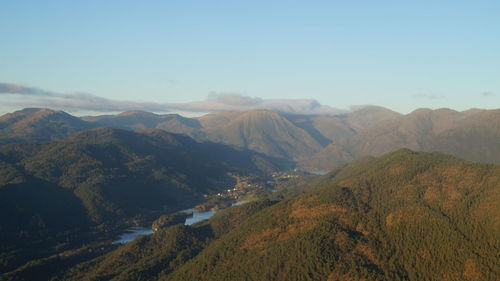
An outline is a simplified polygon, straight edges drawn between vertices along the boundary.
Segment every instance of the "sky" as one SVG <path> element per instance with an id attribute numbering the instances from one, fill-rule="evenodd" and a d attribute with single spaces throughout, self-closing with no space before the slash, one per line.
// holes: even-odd
<path id="1" fill-rule="evenodd" d="M 355 105 L 380 105 L 406 114 L 419 107 L 439 108 L 446 107 L 458 110 L 500 108 L 500 1 L 421 0 L 417 1 L 330 0 L 246 1 L 190 0 L 102 1 L 1 0 L 0 6 L 0 114 L 26 107 L 54 107 L 72 112 L 108 112 L 134 108 L 153 111 L 184 110 L 195 104 L 203 104 L 202 110 L 213 111 L 221 110 L 220 103 L 216 109 L 207 108 L 216 98 L 233 106 L 246 102 L 258 106 L 259 102 L 267 105 L 281 102 L 302 108 L 346 110 Z M 92 106 L 92 102 L 111 105 L 106 107 Z"/>

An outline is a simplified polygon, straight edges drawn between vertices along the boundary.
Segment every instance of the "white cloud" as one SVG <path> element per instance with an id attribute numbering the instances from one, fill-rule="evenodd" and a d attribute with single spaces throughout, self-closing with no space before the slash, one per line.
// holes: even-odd
<path id="1" fill-rule="evenodd" d="M 346 111 L 322 105 L 315 100 L 309 99 L 264 99 L 246 96 L 236 93 L 210 93 L 206 100 L 183 103 L 167 103 L 145 102 L 128 101 L 109 99 L 86 93 L 60 93 L 48 91 L 33 87 L 29 87 L 16 84 L 0 83 L 0 94 L 17 96 L 18 98 L 10 103 L 12 106 L 23 107 L 44 107 L 76 112 L 80 111 L 89 112 L 116 112 L 132 110 L 141 110 L 155 112 L 184 111 L 191 112 L 208 112 L 241 111 L 256 109 L 268 109 L 293 114 L 338 114 Z"/>

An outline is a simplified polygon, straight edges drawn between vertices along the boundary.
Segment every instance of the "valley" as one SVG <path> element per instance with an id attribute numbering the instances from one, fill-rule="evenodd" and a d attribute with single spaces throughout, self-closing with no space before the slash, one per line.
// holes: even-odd
<path id="1" fill-rule="evenodd" d="M 486 0 L 464 1 L 160 1 L 77 1 L 3 0 L 0 9 L 0 281 L 500 281 L 500 1 Z"/>
<path id="2" fill-rule="evenodd" d="M 418 110 L 405 116 L 379 107 L 368 107 L 351 113 L 332 116 L 289 115 L 265 110 L 212 114 L 196 118 L 133 111 L 116 115 L 79 118 L 58 111 L 29 109 L 0 117 L 0 154 L 1 278 L 5 280 L 241 280 L 247 278 L 265 280 L 316 280 L 430 280 L 430 272 L 457 280 L 468 280 L 471 273 L 489 279 L 499 273 L 493 252 L 497 249 L 498 199 L 500 130 L 498 110 L 457 112 L 448 110 Z M 470 162 L 445 154 L 420 152 L 435 149 L 486 163 Z M 432 255 L 447 261 L 452 254 L 454 262 L 436 268 Z M 433 239 L 422 243 L 425 235 Z M 482 143 L 478 149 L 470 143 Z M 453 251 L 460 244 L 460 254 Z"/>

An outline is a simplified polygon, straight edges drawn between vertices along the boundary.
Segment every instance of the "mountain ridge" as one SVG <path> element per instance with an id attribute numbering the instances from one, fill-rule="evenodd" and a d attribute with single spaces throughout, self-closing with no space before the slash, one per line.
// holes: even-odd
<path id="1" fill-rule="evenodd" d="M 255 110 L 243 112 L 230 112 L 214 113 L 195 118 L 188 118 L 173 114 L 160 115 L 141 111 L 130 111 L 115 115 L 78 118 L 58 112 L 40 109 L 29 109 L 0 117 L 0 144 L 12 142 L 40 142 L 61 139 L 73 132 L 103 126 L 108 126 L 131 130 L 140 129 L 158 129 L 187 135 L 199 141 L 214 141 L 288 160 L 294 162 L 302 169 L 315 171 L 319 170 L 326 171 L 355 159 L 366 156 L 376 156 L 405 147 L 422 151 L 439 151 L 456 155 L 469 160 L 500 163 L 500 120 L 500 110 L 490 110 L 472 109 L 462 112 L 446 108 L 435 109 L 419 108 L 408 114 L 403 115 L 382 107 L 370 106 L 337 115 L 310 115 L 282 114 L 268 110 Z M 31 117 L 30 115 L 43 115 L 43 111 L 64 116 L 64 121 L 51 122 L 42 118 Z M 31 126 L 39 129 L 25 129 Z M 32 120 L 37 121 L 28 127 Z M 474 145 L 481 142 L 482 146 Z"/>

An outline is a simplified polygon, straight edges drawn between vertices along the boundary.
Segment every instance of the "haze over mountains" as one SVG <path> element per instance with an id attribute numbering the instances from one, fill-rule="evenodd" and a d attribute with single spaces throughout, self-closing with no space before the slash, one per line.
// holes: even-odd
<path id="1" fill-rule="evenodd" d="M 159 129 L 174 133 L 185 134 L 199 141 L 212 141 L 250 150 L 270 156 L 295 162 L 298 167 L 308 170 L 320 170 L 325 171 L 358 158 L 366 156 L 377 156 L 402 148 L 408 148 L 420 151 L 438 151 L 458 156 L 468 160 L 500 163 L 500 110 L 484 110 L 476 109 L 460 112 L 449 109 L 417 109 L 406 116 L 382 107 L 369 106 L 347 113 L 335 115 L 306 115 L 288 114 L 265 110 L 215 113 L 189 119 L 176 114 L 159 115 L 141 111 L 130 111 L 115 115 L 91 116 L 78 118 L 59 111 L 44 109 L 26 109 L 0 117 L 0 143 L 19 141 L 48 141 L 65 137 L 74 132 L 91 128 L 106 126 L 131 130 L 146 129 Z"/>

